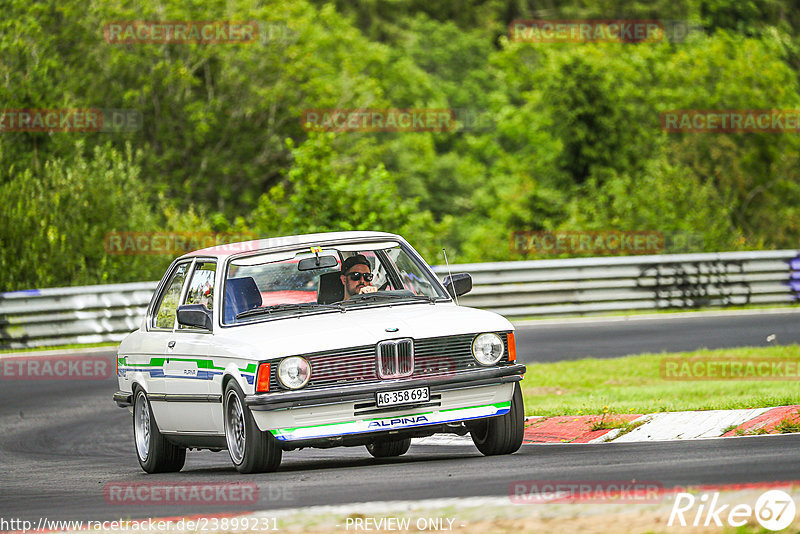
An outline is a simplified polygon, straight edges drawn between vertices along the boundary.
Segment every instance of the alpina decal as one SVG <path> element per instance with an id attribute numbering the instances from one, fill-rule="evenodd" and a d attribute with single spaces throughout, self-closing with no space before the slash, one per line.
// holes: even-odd
<path id="1" fill-rule="evenodd" d="M 427 417 L 423 416 L 418 416 L 416 417 L 406 417 L 380 421 L 374 421 L 370 422 L 368 426 L 370 428 L 381 427 L 390 427 L 399 424 L 415 424 L 423 422 L 428 422 Z"/>

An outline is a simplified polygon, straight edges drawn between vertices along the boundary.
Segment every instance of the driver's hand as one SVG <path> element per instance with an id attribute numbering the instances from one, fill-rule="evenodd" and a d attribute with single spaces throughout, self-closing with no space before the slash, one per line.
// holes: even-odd
<path id="1" fill-rule="evenodd" d="M 378 288 L 374 286 L 364 286 L 359 290 L 359 294 L 364 294 L 377 292 Z"/>

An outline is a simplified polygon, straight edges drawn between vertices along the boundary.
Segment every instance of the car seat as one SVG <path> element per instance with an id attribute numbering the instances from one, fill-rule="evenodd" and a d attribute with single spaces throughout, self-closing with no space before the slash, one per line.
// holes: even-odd
<path id="1" fill-rule="evenodd" d="M 328 304 L 341 301 L 344 299 L 344 287 L 340 279 L 341 271 L 335 271 L 320 275 L 319 282 L 317 301 L 320 304 Z"/>
<path id="2" fill-rule="evenodd" d="M 225 290 L 224 315 L 226 324 L 234 322 L 237 315 L 242 312 L 258 307 L 262 305 L 262 299 L 257 285 L 252 277 L 244 277 L 240 278 L 231 278 L 226 281 Z"/>

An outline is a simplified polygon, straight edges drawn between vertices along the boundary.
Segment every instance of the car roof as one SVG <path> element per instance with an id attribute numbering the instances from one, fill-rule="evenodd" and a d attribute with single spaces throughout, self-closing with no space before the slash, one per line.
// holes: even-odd
<path id="1" fill-rule="evenodd" d="M 403 239 L 398 235 L 384 232 L 368 231 L 342 231 L 338 232 L 329 232 L 276 237 L 236 243 L 227 244 L 201 249 L 185 254 L 180 258 L 189 258 L 198 256 L 224 258 L 244 252 L 252 252 L 290 246 L 301 246 L 305 245 L 312 246 L 341 241 L 370 238 L 382 238 Z"/>

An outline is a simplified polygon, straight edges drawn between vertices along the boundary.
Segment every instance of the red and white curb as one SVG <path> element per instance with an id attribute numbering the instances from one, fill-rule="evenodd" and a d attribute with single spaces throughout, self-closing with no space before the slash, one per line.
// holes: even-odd
<path id="1" fill-rule="evenodd" d="M 782 421 L 788 420 L 794 423 L 800 423 L 800 404 L 770 408 L 671 412 L 647 414 L 595 415 L 588 415 L 527 418 L 523 444 L 544 444 L 625 442 L 662 441 L 702 439 L 776 432 L 775 427 Z M 469 436 L 443 434 L 412 440 L 416 445 L 464 445 L 472 443 Z M 634 426 L 632 430 L 624 433 L 622 428 L 596 428 L 600 426 Z"/>
<path id="2" fill-rule="evenodd" d="M 634 421 L 634 423 L 641 420 L 644 424 L 621 436 L 613 439 L 614 442 L 629 442 L 683 440 L 721 437 L 730 427 L 737 427 L 769 411 L 769 408 L 745 410 L 719 410 L 658 413 L 645 416 Z"/>

